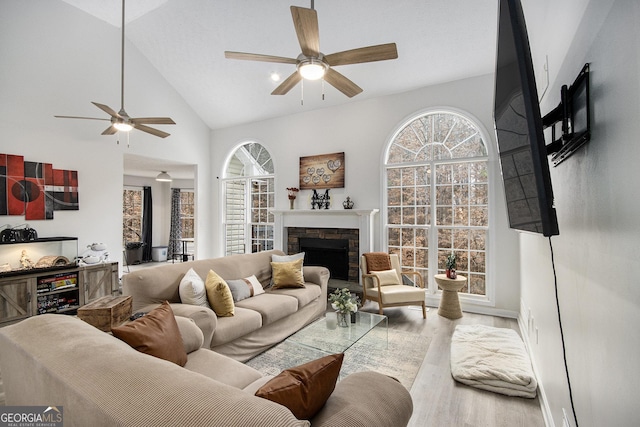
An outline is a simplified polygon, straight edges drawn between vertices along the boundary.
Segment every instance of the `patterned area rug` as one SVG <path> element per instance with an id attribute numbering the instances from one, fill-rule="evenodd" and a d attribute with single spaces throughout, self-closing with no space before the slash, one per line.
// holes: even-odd
<path id="1" fill-rule="evenodd" d="M 346 351 L 341 371 L 342 378 L 351 373 L 362 371 L 375 371 L 397 378 L 409 391 L 426 354 L 432 337 L 393 329 L 388 329 L 388 347 L 386 342 L 387 330 L 377 327 Z M 260 371 L 265 375 L 278 375 L 282 370 L 296 366 L 326 355 L 327 353 L 287 341 L 285 341 L 246 362 L 246 364 Z"/>

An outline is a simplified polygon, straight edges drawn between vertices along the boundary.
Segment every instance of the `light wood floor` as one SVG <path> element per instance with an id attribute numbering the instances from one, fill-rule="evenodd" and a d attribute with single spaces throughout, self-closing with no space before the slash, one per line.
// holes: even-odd
<path id="1" fill-rule="evenodd" d="M 530 399 L 506 396 L 473 388 L 456 382 L 452 378 L 450 368 L 450 345 L 455 326 L 459 324 L 481 324 L 490 326 L 511 328 L 519 332 L 517 320 L 511 319 L 468 313 L 460 319 L 452 320 L 439 316 L 436 308 L 430 308 L 424 321 L 420 309 L 405 307 L 385 309 L 385 314 L 389 319 L 389 328 L 414 332 L 431 339 L 431 343 L 411 390 L 414 406 L 413 415 L 409 423 L 409 427 L 462 427 L 481 426 L 494 427 L 498 426 L 511 427 L 541 427 L 545 425 L 538 398 Z M 369 312 L 377 312 L 377 303 L 367 302 L 362 309 Z"/>

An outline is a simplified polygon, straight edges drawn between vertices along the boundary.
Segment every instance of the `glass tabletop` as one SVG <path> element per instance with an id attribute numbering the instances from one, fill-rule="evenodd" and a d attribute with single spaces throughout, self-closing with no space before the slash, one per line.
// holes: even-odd
<path id="1" fill-rule="evenodd" d="M 385 348 L 388 343 L 388 321 L 387 316 L 360 311 L 356 313 L 356 319 L 355 323 L 349 323 L 347 327 L 338 327 L 331 328 L 324 317 L 312 323 L 291 336 L 287 340 L 287 341 L 313 348 L 328 353 L 343 353 L 367 334 L 376 327 L 385 329 L 382 334 Z"/>

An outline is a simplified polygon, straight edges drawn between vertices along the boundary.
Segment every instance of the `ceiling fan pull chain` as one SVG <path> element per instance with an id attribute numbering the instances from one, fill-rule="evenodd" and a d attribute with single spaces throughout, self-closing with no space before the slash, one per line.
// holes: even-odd
<path id="1" fill-rule="evenodd" d="M 321 82 L 322 88 L 322 99 L 324 102 L 325 98 L 325 81 L 326 80 L 322 79 L 322 84 Z"/>
<path id="2" fill-rule="evenodd" d="M 304 80 L 301 80 L 301 104 L 303 107 L 304 103 Z"/>

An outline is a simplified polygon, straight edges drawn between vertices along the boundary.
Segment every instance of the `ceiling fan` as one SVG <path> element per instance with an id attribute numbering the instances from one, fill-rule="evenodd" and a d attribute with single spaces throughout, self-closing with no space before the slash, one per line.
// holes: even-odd
<path id="1" fill-rule="evenodd" d="M 171 118 L 165 117 L 157 117 L 131 118 L 124 109 L 124 55 L 125 33 L 125 0 L 122 0 L 122 25 L 121 48 L 121 107 L 118 113 L 107 105 L 94 102 L 91 103 L 111 116 L 111 119 L 103 118 L 68 116 L 55 115 L 56 118 L 65 118 L 95 120 L 111 121 L 111 125 L 101 133 L 103 135 L 112 135 L 120 131 L 126 132 L 135 129 L 163 138 L 171 134 L 145 125 L 148 124 L 176 124 Z"/>
<path id="2" fill-rule="evenodd" d="M 362 92 L 364 90 L 343 75 L 332 68 L 336 66 L 395 59 L 398 57 L 396 43 L 391 43 L 365 47 L 324 55 L 319 48 L 319 30 L 317 14 L 313 7 L 313 0 L 311 0 L 311 9 L 293 6 L 290 7 L 296 33 L 302 52 L 297 58 L 290 58 L 259 54 L 225 51 L 225 57 L 231 59 L 293 64 L 297 67 L 296 71 L 281 83 L 271 94 L 276 95 L 283 95 L 289 92 L 301 79 L 316 80 L 322 78 L 337 89 L 350 98 Z"/>

